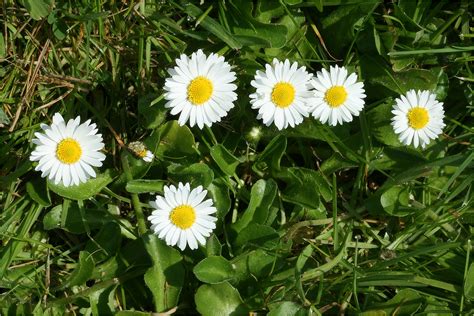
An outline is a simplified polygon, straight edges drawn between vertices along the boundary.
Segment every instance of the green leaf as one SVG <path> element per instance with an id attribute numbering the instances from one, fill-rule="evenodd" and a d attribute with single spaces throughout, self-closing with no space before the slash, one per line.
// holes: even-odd
<path id="1" fill-rule="evenodd" d="M 208 31 L 224 42 L 228 45 L 233 49 L 241 49 L 242 45 L 237 38 L 228 32 L 224 27 L 211 17 L 207 16 L 200 21 L 200 25 Z M 184 5 L 185 11 L 188 15 L 197 19 L 201 17 L 204 12 L 198 7 L 187 1 L 186 1 Z"/>
<path id="2" fill-rule="evenodd" d="M 228 22 L 231 30 L 239 40 L 245 40 L 247 45 L 256 45 L 268 47 L 280 48 L 284 46 L 287 40 L 288 30 L 285 26 L 278 23 L 263 23 L 256 19 L 252 15 L 253 5 L 242 1 L 229 1 L 227 14 L 229 14 Z"/>
<path id="3" fill-rule="evenodd" d="M 195 295 L 195 300 L 197 311 L 204 316 L 212 316 L 231 315 L 235 316 L 240 315 L 246 315 L 248 311 L 247 307 L 244 305 L 241 297 L 238 291 L 228 283 L 224 281 L 224 283 L 208 285 L 206 284 L 199 287 Z"/>
<path id="4" fill-rule="evenodd" d="M 277 232 L 272 227 L 258 224 L 254 223 L 250 223 L 249 225 L 241 230 L 237 236 L 235 240 L 235 247 L 255 247 L 260 248 L 260 247 L 272 249 L 278 245 L 279 236 Z"/>
<path id="5" fill-rule="evenodd" d="M 396 313 L 400 315 L 407 315 L 415 313 L 421 306 L 424 300 L 423 298 L 416 290 L 408 289 L 403 289 L 398 292 L 397 295 L 387 302 L 387 305 L 393 306 L 396 305 L 397 307 L 392 310 L 391 314 Z"/>
<path id="6" fill-rule="evenodd" d="M 67 24 L 62 21 L 58 21 L 58 22 L 53 24 L 52 27 L 53 33 L 58 40 L 62 40 L 66 38 L 67 36 L 67 32 L 68 28 Z"/>
<path id="7" fill-rule="evenodd" d="M 97 263 L 103 261 L 108 258 L 116 254 L 120 247 L 122 239 L 120 227 L 116 222 L 108 222 L 101 228 L 97 235 L 86 243 L 85 250 L 89 252 L 93 257 L 94 261 Z"/>
<path id="8" fill-rule="evenodd" d="M 392 68 L 395 72 L 399 72 L 403 70 L 405 70 L 410 66 L 415 63 L 415 58 L 412 56 L 391 56 L 390 60 L 392 64 Z"/>
<path id="9" fill-rule="evenodd" d="M 225 281 L 231 280 L 235 271 L 231 263 L 224 258 L 220 256 L 213 256 L 205 258 L 201 261 L 193 268 L 193 272 L 199 280 L 203 282 L 212 284 L 221 283 Z"/>
<path id="10" fill-rule="evenodd" d="M 330 189 L 329 186 L 321 175 L 317 172 L 313 170 L 304 168 L 288 168 L 286 173 L 280 173 L 280 178 L 284 178 L 287 183 L 287 188 L 283 191 L 282 198 L 285 201 L 310 209 L 318 209 L 320 204 L 320 192 L 324 192 L 325 197 L 329 200 L 331 199 Z"/>
<path id="11" fill-rule="evenodd" d="M 411 69 L 409 70 L 395 73 L 395 78 L 400 86 L 402 87 L 404 93 L 411 89 L 418 90 L 427 90 L 431 91 L 435 90 L 437 83 L 438 79 L 436 75 L 432 72 L 428 70 L 420 69 Z"/>
<path id="12" fill-rule="evenodd" d="M 160 143 L 156 152 L 154 154 L 162 159 L 175 158 L 183 158 L 196 153 L 194 147 L 196 146 L 193 134 L 187 126 L 180 126 L 177 121 L 170 121 L 163 125 L 159 129 Z"/>
<path id="13" fill-rule="evenodd" d="M 356 5 L 354 4 L 345 4 L 338 7 L 330 13 L 323 16 L 320 22 L 322 26 L 320 30 L 323 38 L 331 38 L 331 40 L 325 41 L 329 51 L 336 56 L 341 56 L 345 51 L 345 47 L 349 45 L 354 38 L 355 34 L 356 25 L 372 11 L 374 7 L 379 2 L 376 0 L 367 0 Z"/>
<path id="14" fill-rule="evenodd" d="M 470 300 L 474 300 L 474 263 L 471 263 L 468 271 L 465 277 L 464 290 L 464 294 L 466 298 Z"/>
<path id="15" fill-rule="evenodd" d="M 339 153 L 334 153 L 329 159 L 325 160 L 322 165 L 321 164 L 320 171 L 324 174 L 330 174 L 342 169 L 347 169 L 357 167 L 357 164 L 350 160 L 345 158 Z"/>
<path id="16" fill-rule="evenodd" d="M 244 212 L 238 221 L 233 224 L 232 227 L 237 233 L 247 226 L 251 223 L 263 224 L 267 218 L 269 210 L 272 205 L 277 193 L 278 188 L 276 183 L 274 180 L 270 179 L 267 181 L 260 179 L 253 185 L 251 190 L 250 201 L 248 207 Z"/>
<path id="17" fill-rule="evenodd" d="M 452 316 L 453 314 L 448 306 L 448 303 L 440 300 L 434 296 L 429 296 L 427 297 L 426 298 L 426 306 L 423 314 L 427 316 Z"/>
<path id="18" fill-rule="evenodd" d="M 385 211 L 391 215 L 398 216 L 406 216 L 414 211 L 408 207 L 409 203 L 409 197 L 408 188 L 401 186 L 393 186 L 382 194 L 380 200 L 381 204 Z"/>
<path id="19" fill-rule="evenodd" d="M 398 137 L 395 133 L 391 124 L 391 119 L 393 116 L 391 112 L 393 104 L 394 103 L 393 99 L 389 99 L 388 101 L 378 105 L 372 110 L 368 114 L 368 120 L 370 123 L 370 127 L 372 131 L 372 134 L 377 140 L 386 145 L 397 147 L 404 147 L 404 145 L 399 141 Z"/>
<path id="20" fill-rule="evenodd" d="M 76 267 L 65 282 L 63 282 L 59 288 L 61 289 L 65 289 L 73 286 L 80 285 L 84 284 L 92 275 L 94 268 L 95 264 L 92 256 L 89 252 L 85 251 L 81 251 L 79 254 L 79 259 Z"/>
<path id="21" fill-rule="evenodd" d="M 213 256 L 220 256 L 222 252 L 222 246 L 219 240 L 215 234 L 214 233 L 207 239 L 206 244 L 206 249 L 207 255 L 208 257 Z"/>
<path id="22" fill-rule="evenodd" d="M 46 183 L 45 179 L 42 178 L 38 178 L 26 183 L 26 190 L 31 199 L 32 199 L 39 204 L 43 206 L 47 206 L 51 205 L 51 201 L 48 189 Z"/>
<path id="23" fill-rule="evenodd" d="M 233 258 L 231 262 L 235 269 L 233 283 L 239 283 L 249 279 L 261 278 L 265 278 L 271 275 L 275 268 L 279 266 L 279 264 L 282 260 L 280 259 L 275 251 L 267 251 L 260 249 L 249 251 L 247 251 Z"/>
<path id="24" fill-rule="evenodd" d="M 115 291 L 118 285 L 113 285 L 99 290 L 98 290 L 89 295 L 89 300 L 91 307 L 92 315 L 110 315 L 114 314 L 115 310 Z"/>
<path id="25" fill-rule="evenodd" d="M 210 151 L 211 156 L 223 172 L 231 177 L 235 172 L 236 167 L 241 162 L 221 144 L 217 144 L 212 147 Z"/>
<path id="26" fill-rule="evenodd" d="M 179 295 L 183 286 L 185 273 L 181 254 L 175 249 L 166 245 L 166 243 L 153 234 L 149 234 L 143 237 L 143 239 L 146 249 L 152 261 L 152 267 L 147 270 L 144 277 L 146 285 L 152 293 L 156 311 L 162 312 L 174 307 L 178 304 Z"/>
<path id="27" fill-rule="evenodd" d="M 270 308 L 270 312 L 266 315 L 269 316 L 300 316 L 307 315 L 307 311 L 305 311 L 303 307 L 300 305 L 290 301 L 286 301 L 284 302 L 280 302 L 276 304 L 271 305 Z"/>
<path id="28" fill-rule="evenodd" d="M 48 16 L 47 22 L 52 26 L 53 33 L 56 37 L 57 39 L 62 40 L 67 36 L 67 25 L 60 19 L 58 19 L 57 15 L 56 17 L 57 11 L 51 11 L 51 12 Z"/>
<path id="29" fill-rule="evenodd" d="M 61 219 L 62 205 L 58 205 L 53 208 L 47 213 L 46 214 L 43 219 L 43 227 L 45 230 L 49 230 L 62 227 L 61 226 Z"/>
<path id="30" fill-rule="evenodd" d="M 282 157 L 285 152 L 287 145 L 287 138 L 283 135 L 278 135 L 267 145 L 261 154 L 259 154 L 252 167 L 253 170 L 258 173 L 261 172 L 268 172 L 268 168 L 272 171 L 276 171 L 280 170 L 280 161 Z"/>
<path id="31" fill-rule="evenodd" d="M 127 267 L 125 266 L 124 261 L 120 255 L 116 255 L 108 259 L 101 263 L 97 264 L 94 270 L 91 278 L 94 279 L 108 280 L 119 275 L 125 271 Z"/>
<path id="32" fill-rule="evenodd" d="M 127 182 L 126 187 L 127 192 L 131 193 L 135 193 L 139 194 L 142 193 L 159 192 L 163 192 L 163 188 L 167 181 L 163 180 L 136 179 L 138 180 L 132 180 Z"/>
<path id="33" fill-rule="evenodd" d="M 410 288 L 406 288 L 401 290 L 391 299 L 384 303 L 373 306 L 371 313 L 378 313 L 376 315 L 413 315 L 421 306 L 425 299 L 416 291 Z M 363 314 L 365 316 L 372 314 Z"/>
<path id="34" fill-rule="evenodd" d="M 206 164 L 202 163 L 196 163 L 187 166 L 183 165 L 172 165 L 168 167 L 169 177 L 176 182 L 182 182 L 184 183 L 189 182 L 193 188 L 202 185 L 205 189 L 210 185 L 214 178 L 213 172 Z"/>
<path id="35" fill-rule="evenodd" d="M 138 111 L 140 115 L 144 118 L 144 127 L 148 129 L 154 129 L 158 127 L 165 122 L 168 111 L 164 106 L 164 102 L 157 102 L 156 100 L 162 96 L 154 93 L 150 93 L 143 96 L 139 97 L 138 102 Z"/>
<path id="36" fill-rule="evenodd" d="M 112 170 L 108 169 L 102 173 L 98 174 L 96 178 L 90 179 L 86 182 L 78 185 L 74 185 L 67 187 L 61 184 L 56 184 L 52 181 L 48 180 L 48 185 L 49 189 L 59 195 L 66 198 L 74 200 L 84 200 L 88 199 L 92 197 L 98 193 L 113 180 Z"/>
<path id="37" fill-rule="evenodd" d="M 229 189 L 225 183 L 219 179 L 217 179 L 207 187 L 208 192 L 210 196 L 214 202 L 214 206 L 215 206 L 217 210 L 217 214 L 216 214 L 219 219 L 223 219 L 229 211 L 231 206 L 231 201 L 229 191 Z"/>
<path id="38" fill-rule="evenodd" d="M 361 71 L 365 80 L 364 83 L 368 84 L 368 90 L 380 97 L 389 96 L 395 96 L 399 94 L 405 94 L 409 89 L 420 90 L 427 90 L 432 91 L 436 88 L 438 80 L 438 75 L 428 70 L 420 69 L 412 69 L 404 71 L 396 72 L 389 68 L 384 59 L 380 56 L 362 55 L 360 59 Z M 379 89 L 381 87 L 388 89 L 388 92 Z"/>
<path id="39" fill-rule="evenodd" d="M 52 8 L 52 6 L 49 0 L 22 0 L 22 3 L 25 7 L 30 15 L 34 20 L 40 20 L 45 17 L 49 14 Z"/>
<path id="40" fill-rule="evenodd" d="M 303 275 L 304 270 L 303 270 L 309 258 L 311 258 L 314 250 L 313 245 L 309 244 L 302 250 L 297 259 L 295 266 L 294 274 L 295 278 L 295 287 L 299 296 L 302 301 L 306 301 L 306 295 L 303 289 L 303 285 L 301 280 L 301 276 Z"/>

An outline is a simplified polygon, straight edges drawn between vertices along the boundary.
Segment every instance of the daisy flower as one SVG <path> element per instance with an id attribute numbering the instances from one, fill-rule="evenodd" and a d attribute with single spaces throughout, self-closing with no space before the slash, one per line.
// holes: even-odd
<path id="1" fill-rule="evenodd" d="M 44 133 L 35 132 L 36 137 L 32 142 L 37 145 L 34 151 L 31 154 L 30 161 L 40 161 L 34 170 L 42 172 L 42 177 L 47 177 L 57 185 L 60 181 L 64 186 L 77 185 L 88 180 L 86 179 L 96 177 L 96 173 L 92 167 L 98 167 L 102 166 L 102 162 L 105 158 L 104 154 L 100 152 L 104 146 L 101 134 L 97 134 L 96 124 L 91 124 L 90 119 L 80 125 L 80 116 L 70 120 L 66 123 L 60 114 L 56 113 L 53 117 L 53 121 L 52 125 L 40 124 Z"/>
<path id="2" fill-rule="evenodd" d="M 164 186 L 164 197 L 158 195 L 155 201 L 150 202 L 151 207 L 155 209 L 147 219 L 152 223 L 151 229 L 158 237 L 166 241 L 167 244 L 171 246 L 177 245 L 183 251 L 187 244 L 190 249 L 198 249 L 198 244 L 205 245 L 206 242 L 205 237 L 209 237 L 212 230 L 216 227 L 215 223 L 218 219 L 211 215 L 217 211 L 211 199 L 203 200 L 208 192 L 200 186 L 191 190 L 189 183 L 185 184 L 179 183 L 177 189 L 174 185 Z"/>
<path id="3" fill-rule="evenodd" d="M 140 158 L 146 162 L 152 162 L 154 158 L 154 154 L 149 150 L 147 148 L 142 142 L 136 141 L 135 142 L 131 142 L 128 146 L 129 149 L 136 157 Z"/>
<path id="4" fill-rule="evenodd" d="M 314 117 L 318 119 L 324 124 L 327 122 L 333 126 L 347 122 L 351 122 L 354 116 L 358 116 L 360 112 L 363 108 L 365 103 L 363 99 L 366 97 L 363 82 L 357 82 L 357 76 L 354 72 L 348 76 L 347 68 L 335 66 L 331 66 L 329 72 L 325 69 L 317 73 L 317 76 L 310 81 L 313 88 L 312 108 L 311 112 Z"/>
<path id="5" fill-rule="evenodd" d="M 164 107 L 171 108 L 171 115 L 179 115 L 178 123 L 183 126 L 188 120 L 191 127 L 197 124 L 200 129 L 205 126 L 210 126 L 215 122 L 219 122 L 228 112 L 234 106 L 233 102 L 237 99 L 237 94 L 234 92 L 238 86 L 232 83 L 236 79 L 235 73 L 230 71 L 230 66 L 224 59 L 224 57 L 212 53 L 207 57 L 200 49 L 192 54 L 190 58 L 183 54 L 176 61 L 177 66 L 172 69 L 168 69 L 169 76 L 165 82 L 165 92 L 164 97 L 168 101 Z"/>
<path id="6" fill-rule="evenodd" d="M 289 59 L 282 62 L 274 59 L 272 65 L 268 64 L 265 65 L 265 72 L 258 70 L 250 85 L 256 88 L 256 92 L 250 95 L 252 107 L 254 109 L 258 109 L 257 119 L 262 119 L 264 124 L 269 127 L 273 122 L 279 130 L 287 128 L 289 124 L 292 128 L 302 122 L 304 117 L 309 115 L 306 103 L 308 98 L 311 94 L 309 92 L 310 87 L 309 82 L 312 76 L 306 71 L 304 66 L 299 68 L 297 63 L 290 64 Z"/>
<path id="7" fill-rule="evenodd" d="M 416 149 L 420 144 L 423 149 L 429 144 L 432 139 L 436 139 L 446 124 L 443 123 L 444 114 L 443 103 L 436 101 L 436 95 L 426 91 L 421 91 L 409 90 L 405 96 L 403 95 L 396 99 L 396 104 L 394 104 L 392 112 L 394 116 L 392 119 L 392 125 L 396 134 L 399 134 L 399 140 L 406 145 L 413 144 Z"/>

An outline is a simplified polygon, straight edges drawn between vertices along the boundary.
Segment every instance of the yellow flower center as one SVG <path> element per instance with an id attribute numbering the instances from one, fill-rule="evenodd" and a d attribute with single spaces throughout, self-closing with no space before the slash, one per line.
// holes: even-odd
<path id="1" fill-rule="evenodd" d="M 295 91 L 294 87 L 290 83 L 284 82 L 280 82 L 276 84 L 275 85 L 272 91 L 271 96 L 272 102 L 277 106 L 281 108 L 285 108 L 289 106 L 293 103 L 295 95 Z"/>
<path id="2" fill-rule="evenodd" d="M 169 218 L 172 223 L 173 224 L 181 229 L 187 229 L 191 227 L 194 223 L 196 218 L 196 216 L 194 208 L 189 205 L 182 205 L 175 207 L 170 213 Z"/>
<path id="3" fill-rule="evenodd" d="M 138 157 L 142 158 L 146 157 L 147 153 L 147 149 L 144 149 L 138 152 L 135 153 L 138 155 Z"/>
<path id="4" fill-rule="evenodd" d="M 420 129 L 426 126 L 429 121 L 429 114 L 427 110 L 425 108 L 421 107 L 417 107 L 410 109 L 408 113 L 407 112 L 408 124 L 409 126 L 414 129 Z"/>
<path id="5" fill-rule="evenodd" d="M 342 86 L 333 86 L 326 91 L 324 99 L 329 105 L 330 107 L 335 108 L 339 107 L 340 106 L 346 101 L 347 97 L 347 93 L 346 89 Z"/>
<path id="6" fill-rule="evenodd" d="M 190 82 L 187 88 L 187 97 L 190 102 L 195 105 L 200 105 L 204 103 L 209 100 L 212 95 L 213 91 L 213 86 L 212 82 L 208 79 L 202 76 L 198 76 Z"/>
<path id="7" fill-rule="evenodd" d="M 66 164 L 73 164 L 77 162 L 80 158 L 82 154 L 82 150 L 80 144 L 75 140 L 71 138 L 65 138 L 59 142 L 56 148 L 56 156 L 59 161 Z"/>

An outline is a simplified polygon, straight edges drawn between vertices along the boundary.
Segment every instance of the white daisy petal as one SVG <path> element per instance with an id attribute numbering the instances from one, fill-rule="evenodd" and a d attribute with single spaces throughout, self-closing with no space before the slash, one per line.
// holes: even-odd
<path id="1" fill-rule="evenodd" d="M 238 98 L 235 92 L 237 86 L 231 83 L 236 80 L 235 73 L 230 71 L 231 67 L 222 56 L 218 56 L 214 54 L 207 56 L 200 49 L 189 58 L 185 55 L 181 55 L 179 59 L 176 59 L 176 67 L 168 71 L 171 76 L 166 79 L 164 88 L 166 92 L 164 96 L 167 101 L 166 108 L 172 108 L 171 115 L 179 115 L 178 121 L 181 126 L 188 122 L 191 127 L 196 125 L 201 129 L 221 120 L 233 106 L 233 102 Z"/>
<path id="2" fill-rule="evenodd" d="M 101 135 L 97 134 L 97 130 L 95 124 L 90 125 L 90 120 L 80 124 L 80 116 L 69 120 L 66 124 L 61 114 L 55 112 L 51 125 L 40 124 L 45 133 L 35 133 L 36 138 L 32 140 L 36 147 L 30 156 L 30 160 L 39 162 L 35 170 L 42 172 L 41 177 L 47 177 L 56 183 L 61 183 L 65 186 L 77 185 L 86 181 L 90 178 L 94 178 L 96 175 L 94 170 L 91 166 L 99 167 L 106 156 L 100 152 L 104 146 Z"/>
<path id="3" fill-rule="evenodd" d="M 179 245 L 177 246 L 182 250 L 184 250 L 186 246 L 187 242 L 186 232 L 183 230 L 181 230 L 180 233 Z"/>
<path id="4" fill-rule="evenodd" d="M 205 237 L 209 237 L 212 231 L 216 226 L 217 217 L 211 215 L 218 211 L 213 205 L 213 201 L 209 199 L 203 201 L 207 193 L 200 185 L 192 190 L 189 183 L 179 183 L 177 187 L 172 185 L 168 186 L 164 186 L 164 197 L 158 195 L 155 200 L 148 204 L 154 209 L 152 213 L 148 218 L 151 223 L 151 229 L 159 238 L 164 240 L 169 246 L 177 246 L 183 251 L 187 246 L 191 249 L 197 249 L 199 244 L 204 245 L 206 241 Z"/>
<path id="5" fill-rule="evenodd" d="M 268 126 L 273 123 L 280 130 L 285 129 L 289 126 L 293 127 L 302 122 L 302 117 L 308 116 L 307 104 L 309 92 L 309 80 L 312 76 L 302 67 L 298 68 L 298 64 L 296 62 L 290 65 L 290 61 L 286 60 L 283 62 L 274 59 L 272 64 L 265 64 L 265 72 L 257 71 L 251 85 L 256 88 L 256 92 L 250 95 L 250 102 L 253 109 L 258 109 L 258 113 L 257 118 L 262 120 L 264 124 Z M 302 104 L 305 106 L 298 106 L 298 103 Z"/>
<path id="6" fill-rule="evenodd" d="M 197 242 L 195 237 L 190 229 L 189 229 L 185 231 L 186 233 L 188 246 L 189 246 L 191 250 L 197 249 L 198 247 Z"/>
<path id="7" fill-rule="evenodd" d="M 409 90 L 406 95 L 402 95 L 395 100 L 392 111 L 394 115 L 392 119 L 392 125 L 395 133 L 399 135 L 399 139 L 404 145 L 412 145 L 416 148 L 420 146 L 424 149 L 430 142 L 438 137 L 445 125 L 443 121 L 444 115 L 443 103 L 436 101 L 436 95 L 426 90 L 422 91 Z"/>
<path id="8" fill-rule="evenodd" d="M 313 88 L 312 93 L 313 95 L 310 102 L 313 105 L 311 109 L 312 116 L 320 120 L 323 124 L 327 123 L 333 126 L 347 122 L 351 122 L 354 116 L 358 116 L 364 105 L 365 92 L 362 82 L 357 82 L 357 75 L 354 73 L 348 74 L 346 67 L 331 66 L 329 72 L 325 69 L 317 73 L 317 77 L 312 79 L 310 83 Z"/>

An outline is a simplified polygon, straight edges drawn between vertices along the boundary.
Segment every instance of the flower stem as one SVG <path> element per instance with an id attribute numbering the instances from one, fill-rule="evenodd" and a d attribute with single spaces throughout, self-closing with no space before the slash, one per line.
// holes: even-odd
<path id="1" fill-rule="evenodd" d="M 134 193 L 131 193 L 131 199 L 137 220 L 138 225 L 138 229 L 139 235 L 145 234 L 147 230 L 144 216 L 138 194 Z M 130 168 L 128 160 L 128 154 L 126 151 L 122 151 L 121 157 L 122 167 L 126 177 L 127 181 L 133 180 L 133 177 Z"/>

